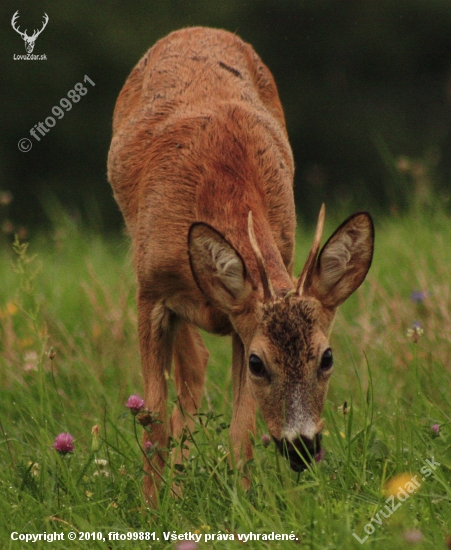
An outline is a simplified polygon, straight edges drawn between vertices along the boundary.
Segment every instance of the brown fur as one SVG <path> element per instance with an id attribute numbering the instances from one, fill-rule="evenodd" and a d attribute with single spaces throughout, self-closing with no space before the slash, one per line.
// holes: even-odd
<path id="1" fill-rule="evenodd" d="M 108 176 L 132 239 L 138 287 L 138 324 L 146 404 L 163 422 L 152 427 L 152 441 L 164 449 L 170 432 L 177 438 L 200 406 L 208 355 L 195 326 L 219 334 L 232 334 L 234 410 L 230 433 L 237 460 L 253 456 L 248 432 L 255 432 L 255 409 L 258 404 L 273 436 L 290 443 L 290 462 L 296 463 L 299 438 L 309 443 L 321 429 L 321 416 L 330 373 L 318 372 L 321 355 L 328 346 L 326 334 L 337 306 L 363 281 L 371 261 L 373 232 L 369 215 L 360 213 L 347 222 L 331 238 L 333 253 L 324 248 L 317 263 L 320 230 L 298 293 L 292 279 L 295 226 L 293 191 L 293 159 L 286 132 L 284 116 L 272 75 L 251 47 L 229 32 L 200 27 L 176 31 L 153 46 L 134 68 L 119 96 L 113 118 L 113 136 L 108 161 Z M 154 503 L 166 454 L 158 452 L 151 467 L 146 465 L 145 494 Z M 179 402 L 169 422 L 166 412 L 167 389 L 165 372 L 170 370 L 173 357 Z M 248 363 L 251 353 L 264 357 L 265 376 L 251 374 Z"/>

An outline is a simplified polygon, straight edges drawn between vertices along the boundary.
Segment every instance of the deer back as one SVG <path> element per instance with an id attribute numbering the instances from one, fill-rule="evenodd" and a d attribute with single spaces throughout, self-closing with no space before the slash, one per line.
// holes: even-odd
<path id="1" fill-rule="evenodd" d="M 202 222 L 214 226 L 241 254 L 251 275 L 258 281 L 258 268 L 248 237 L 247 223 L 249 210 L 253 212 L 255 231 L 272 280 L 288 288 L 291 284 L 295 223 L 293 192 L 293 159 L 287 136 L 284 115 L 272 75 L 251 47 L 233 34 L 222 30 L 191 28 L 172 33 L 155 44 L 144 56 L 131 73 L 117 100 L 113 123 L 113 138 L 108 161 L 109 179 L 133 241 L 138 279 L 148 279 L 154 291 L 169 296 L 180 292 L 200 299 L 189 268 L 186 236 L 193 222 Z"/>

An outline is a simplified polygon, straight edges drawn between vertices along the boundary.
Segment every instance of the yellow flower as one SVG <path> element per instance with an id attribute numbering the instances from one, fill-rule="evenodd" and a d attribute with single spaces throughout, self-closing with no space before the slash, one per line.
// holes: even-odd
<path id="1" fill-rule="evenodd" d="M 23 337 L 25 338 L 18 339 L 17 342 L 19 348 L 22 349 L 32 346 L 34 342 L 32 338 L 28 337 Z"/>
<path id="2" fill-rule="evenodd" d="M 0 319 L 4 319 L 9 316 L 13 316 L 17 313 L 18 309 L 16 305 L 11 301 L 10 300 L 2 310 L 0 310 Z"/>
<path id="3" fill-rule="evenodd" d="M 384 489 L 384 494 L 387 496 L 391 496 L 395 497 L 401 489 L 405 490 L 409 493 L 415 492 L 419 487 L 420 481 L 417 480 L 419 476 L 415 476 L 410 473 L 405 472 L 392 478 L 386 482 Z"/>
<path id="4" fill-rule="evenodd" d="M 12 302 L 10 302 L 12 301 L 8 302 L 6 306 L 6 310 L 8 313 L 8 314 L 12 316 L 16 314 L 18 310 L 17 306 Z"/>

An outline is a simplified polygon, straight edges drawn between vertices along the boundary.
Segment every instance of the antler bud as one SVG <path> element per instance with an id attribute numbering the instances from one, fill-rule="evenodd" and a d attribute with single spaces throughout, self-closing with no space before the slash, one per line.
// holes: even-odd
<path id="1" fill-rule="evenodd" d="M 255 236 L 252 213 L 252 211 L 249 211 L 248 220 L 248 231 L 250 243 L 256 258 L 258 268 L 263 288 L 265 301 L 274 300 L 276 296 L 272 285 L 266 270 L 265 263 L 260 249 Z"/>
<path id="2" fill-rule="evenodd" d="M 325 204 L 323 203 L 320 210 L 315 234 L 312 246 L 309 255 L 299 278 L 296 290 L 298 295 L 302 295 L 308 286 L 315 267 L 318 254 L 321 242 L 325 218 Z"/>

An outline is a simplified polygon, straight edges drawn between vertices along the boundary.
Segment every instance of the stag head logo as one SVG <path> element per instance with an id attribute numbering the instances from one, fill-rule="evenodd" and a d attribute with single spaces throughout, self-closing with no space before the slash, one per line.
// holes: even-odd
<path id="1" fill-rule="evenodd" d="M 19 31 L 19 26 L 15 25 L 19 16 L 19 11 L 17 10 L 13 16 L 11 22 L 13 28 L 17 33 L 21 35 L 25 43 L 25 48 L 27 53 L 32 53 L 34 48 L 37 37 L 39 36 L 46 26 L 49 20 L 48 14 L 44 13 L 44 19 L 42 28 L 39 30 L 34 30 L 33 34 L 30 36 L 27 35 L 27 29 L 23 32 Z"/>

